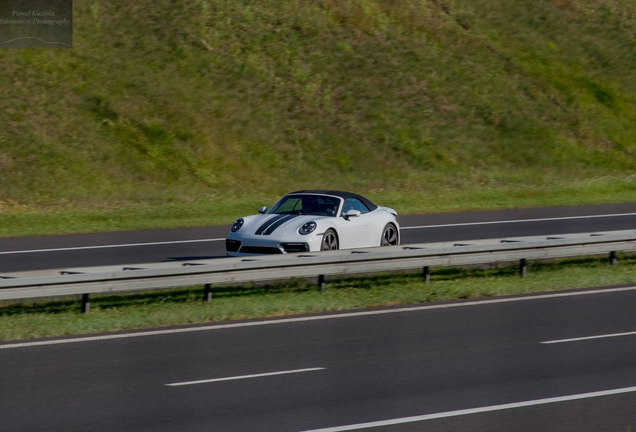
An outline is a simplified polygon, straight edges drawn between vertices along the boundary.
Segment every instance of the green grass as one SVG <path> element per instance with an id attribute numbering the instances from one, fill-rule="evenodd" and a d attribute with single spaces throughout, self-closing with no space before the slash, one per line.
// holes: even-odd
<path id="1" fill-rule="evenodd" d="M 256 209 L 263 205 L 270 206 L 280 197 L 274 194 L 248 195 L 239 196 L 219 194 L 205 196 L 187 201 L 173 200 L 169 202 L 120 202 L 85 205 L 64 201 L 45 207 L 22 205 L 12 202 L 0 204 L 0 237 L 12 237 L 78 233 L 170 228 L 231 224 L 237 217 L 256 213 Z M 378 189 L 366 195 L 376 202 L 396 209 L 400 215 L 413 214 L 486 210 L 528 207 L 633 202 L 636 189 L 636 181 L 630 177 L 624 179 L 608 176 L 578 183 L 553 181 L 550 185 L 512 184 L 505 187 L 468 187 L 450 188 L 442 184 L 432 184 L 425 190 L 391 192 L 383 189 Z"/>
<path id="2" fill-rule="evenodd" d="M 78 0 L 74 2 L 74 49 L 0 49 L 0 113 L 0 236 L 188 226 L 227 222 L 289 191 L 302 188 L 350 189 L 392 206 L 402 213 L 632 201 L 636 160 L 636 47 L 632 36 L 636 27 L 636 3 L 629 0 L 322 0 L 309 2 L 248 0 L 115 1 Z"/>
<path id="3" fill-rule="evenodd" d="M 500 265 L 481 268 L 433 268 L 430 285 L 423 284 L 421 274 L 405 273 L 358 277 L 329 278 L 324 293 L 320 292 L 315 283 L 303 280 L 294 280 L 269 285 L 213 286 L 213 298 L 210 304 L 203 301 L 203 289 L 199 287 L 104 297 L 92 296 L 90 314 L 81 315 L 79 302 L 73 299 L 53 301 L 5 303 L 0 306 L 0 340 L 10 340 L 128 330 L 264 317 L 284 316 L 306 313 L 338 311 L 384 306 L 416 304 L 447 300 L 466 299 L 636 283 L 636 257 L 618 253 L 619 263 L 615 266 L 609 266 L 607 258 L 582 258 L 545 262 L 530 262 L 526 279 L 520 279 L 517 267 Z"/>

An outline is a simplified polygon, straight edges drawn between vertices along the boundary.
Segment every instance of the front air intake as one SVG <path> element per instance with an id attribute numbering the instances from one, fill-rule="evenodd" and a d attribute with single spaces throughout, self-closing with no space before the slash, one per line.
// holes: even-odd
<path id="1" fill-rule="evenodd" d="M 286 252 L 287 253 L 297 253 L 308 252 L 310 251 L 308 243 L 281 243 L 281 245 Z"/>
<path id="2" fill-rule="evenodd" d="M 241 242 L 236 240 L 234 240 L 226 239 L 226 251 L 229 252 L 237 252 L 241 246 Z"/>
<path id="3" fill-rule="evenodd" d="M 241 253 L 258 254 L 281 254 L 283 253 L 280 249 L 272 247 L 247 246 L 243 246 L 240 250 Z"/>

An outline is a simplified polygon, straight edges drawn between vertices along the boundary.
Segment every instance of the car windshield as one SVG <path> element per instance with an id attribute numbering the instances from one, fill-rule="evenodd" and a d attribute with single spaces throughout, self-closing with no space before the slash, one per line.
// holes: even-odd
<path id="1" fill-rule="evenodd" d="M 341 199 L 336 197 L 320 195 L 287 195 L 277 202 L 268 213 L 275 214 L 296 214 L 322 216 L 336 216 L 340 203 Z"/>

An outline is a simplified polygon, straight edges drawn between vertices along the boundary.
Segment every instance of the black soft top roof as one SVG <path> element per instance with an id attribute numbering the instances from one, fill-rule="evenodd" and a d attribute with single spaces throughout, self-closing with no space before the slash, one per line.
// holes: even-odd
<path id="1" fill-rule="evenodd" d="M 351 198 L 356 198 L 365 204 L 370 211 L 375 210 L 378 206 L 374 204 L 366 198 L 360 195 L 353 193 L 344 191 L 330 190 L 302 190 L 298 191 L 292 192 L 286 195 L 299 194 L 319 194 L 330 195 L 340 197 L 344 199 Z"/>

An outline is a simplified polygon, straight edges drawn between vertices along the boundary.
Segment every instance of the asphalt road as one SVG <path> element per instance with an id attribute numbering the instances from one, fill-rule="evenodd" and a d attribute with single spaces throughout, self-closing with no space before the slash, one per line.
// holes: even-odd
<path id="1" fill-rule="evenodd" d="M 320 315 L 172 329 L 164 333 L 133 332 L 86 340 L 80 338 L 40 341 L 30 345 L 0 343 L 0 431 L 66 431 L 173 432 L 177 431 L 274 432 L 373 430 L 385 432 L 437 431 L 597 431 L 618 432 L 636 430 L 636 315 L 636 288 L 624 291 L 608 291 L 556 297 L 523 296 L 473 302 L 463 301 L 399 309 L 380 309 L 333 315 Z M 574 337 L 613 336 L 567 341 Z"/>
<path id="2" fill-rule="evenodd" d="M 0 272 L 10 272 L 77 267 L 142 263 L 172 260 L 190 260 L 198 258 L 225 257 L 224 239 L 229 231 L 229 226 L 213 226 L 209 227 L 164 230 L 39 237 L 0 239 Z M 531 235 L 544 235 L 628 229 L 636 228 L 636 203 L 622 204 L 564 207 L 406 216 L 399 216 L 403 244 L 505 237 Z"/>
<path id="3" fill-rule="evenodd" d="M 92 337 L 0 344 L 0 431 L 260 431 L 333 432 L 349 430 L 408 431 L 636 431 L 636 316 L 633 312 L 636 289 L 562 297 L 520 297 L 472 302 L 462 301 L 406 308 L 272 320 L 258 320 L 144 332 L 133 332 Z M 0 240 L 0 272 L 224 256 L 223 241 L 229 227 L 203 228 L 12 239 Z M 636 227 L 636 204 L 628 204 L 401 217 L 403 243 L 409 243 L 628 229 Z M 602 335 L 613 336 L 567 341 L 561 340 Z"/>

